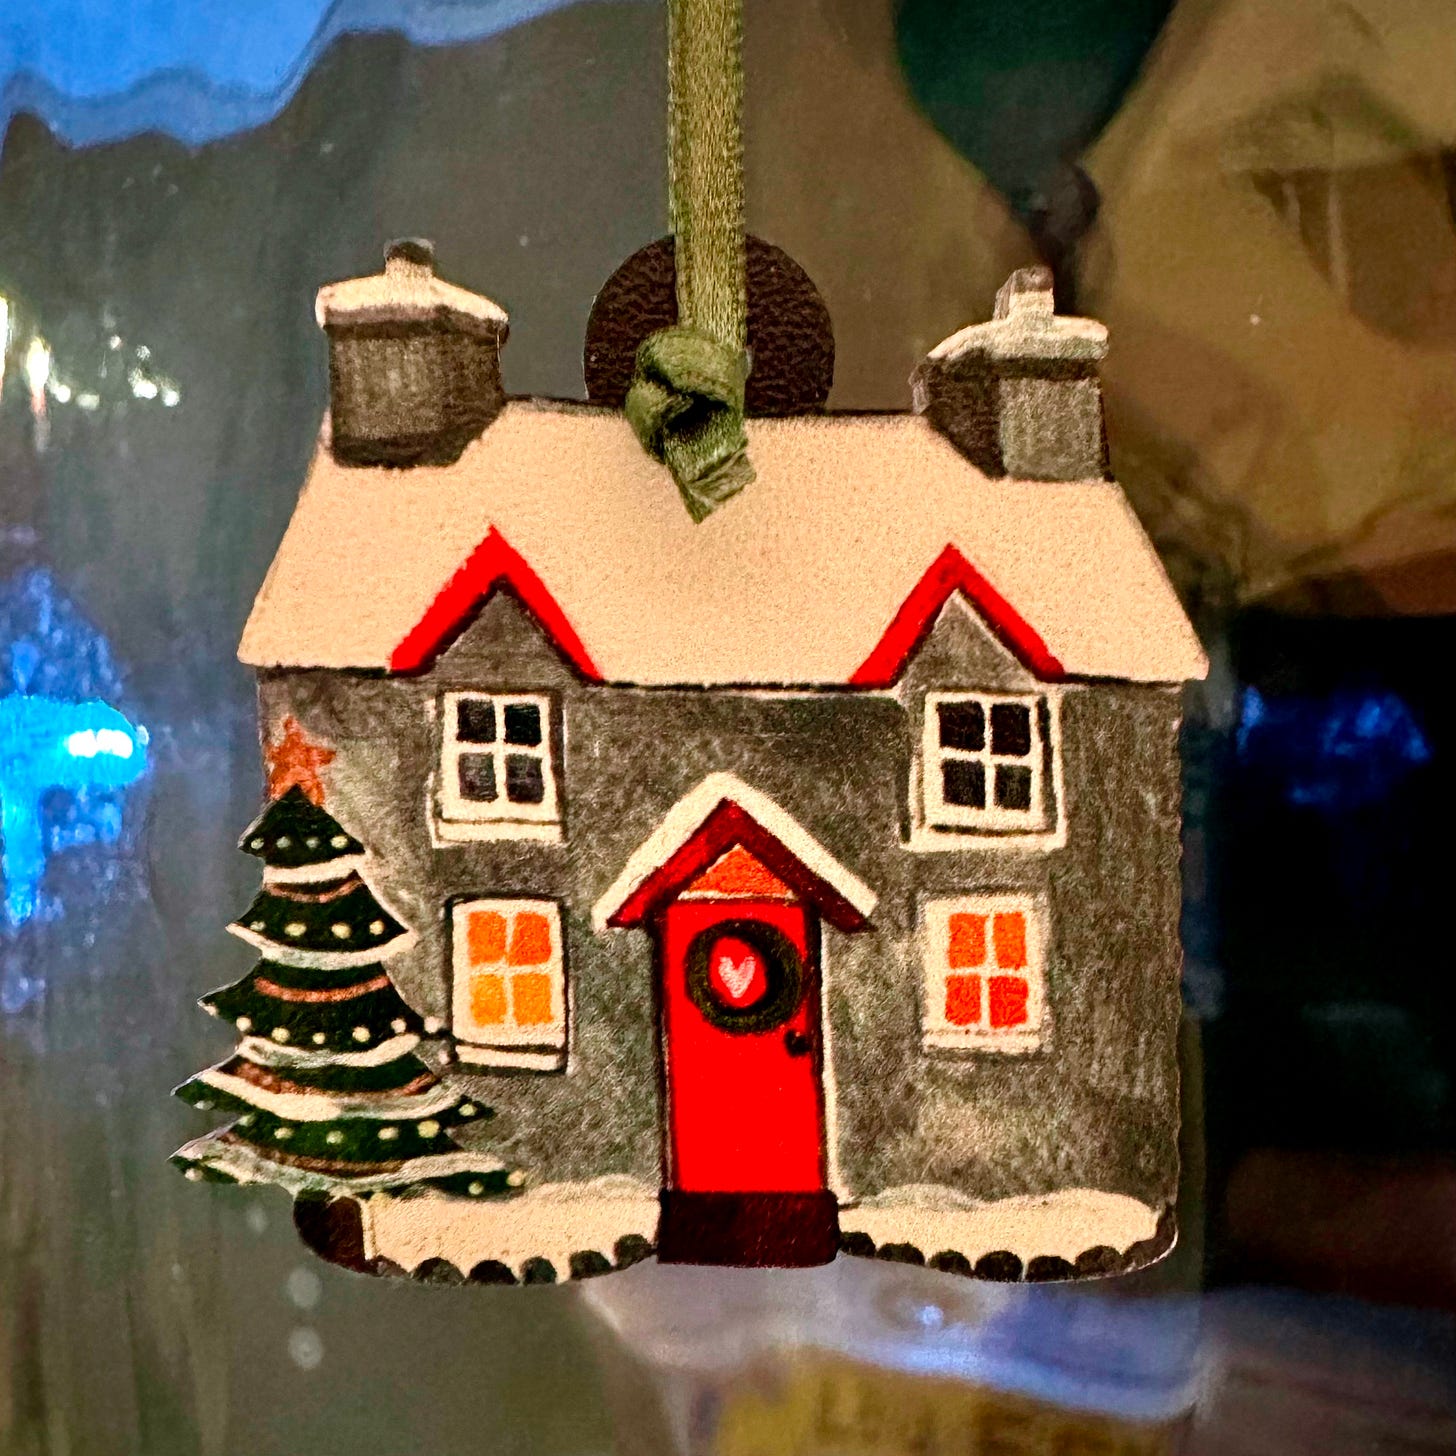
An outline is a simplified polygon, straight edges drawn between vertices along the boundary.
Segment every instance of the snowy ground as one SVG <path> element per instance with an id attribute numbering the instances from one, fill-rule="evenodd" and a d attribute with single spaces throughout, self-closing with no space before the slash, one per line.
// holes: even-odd
<path id="1" fill-rule="evenodd" d="M 1154 1236 L 1159 1212 L 1131 1197 L 1092 1189 L 1067 1189 L 1048 1194 L 977 1203 L 945 1187 L 918 1185 L 894 1189 L 858 1205 L 840 1210 L 841 1233 L 864 1232 L 878 1245 L 901 1243 L 913 1244 L 927 1259 L 942 1251 L 960 1252 L 972 1265 L 984 1254 L 1005 1250 L 1025 1261 L 1050 1255 L 1072 1262 L 1084 1251 L 1103 1245 L 1124 1253 L 1133 1244 Z"/>
<path id="2" fill-rule="evenodd" d="M 382 1257 L 411 1272 L 430 1259 L 445 1259 L 464 1275 L 486 1259 L 503 1263 L 519 1276 L 527 1259 L 546 1258 L 565 1279 L 573 1253 L 597 1252 L 611 1262 L 617 1241 L 631 1235 L 655 1244 L 659 1207 L 657 1190 L 630 1178 L 610 1177 L 593 1182 L 546 1185 L 511 1200 L 477 1202 L 452 1198 L 376 1196 L 362 1202 L 366 1258 Z M 1107 1246 L 1121 1253 L 1156 1233 L 1158 1212 L 1130 1197 L 1088 1189 L 1063 1190 L 1045 1195 L 977 1204 L 943 1187 L 915 1186 L 896 1189 L 839 1212 L 842 1233 L 867 1235 L 876 1245 L 911 1244 L 928 1259 L 945 1250 L 961 1254 L 973 1265 L 983 1254 L 1006 1251 L 1026 1262 L 1051 1255 L 1072 1262 L 1086 1250 Z"/>
<path id="3" fill-rule="evenodd" d="M 657 1190 L 627 1177 L 608 1177 L 594 1182 L 546 1185 L 509 1200 L 477 1201 L 439 1197 L 390 1198 L 377 1196 L 363 1202 L 365 1258 L 383 1257 L 411 1272 L 431 1258 L 444 1258 L 466 1275 L 480 1262 L 493 1259 L 508 1266 L 519 1277 L 526 1260 L 543 1257 L 551 1261 L 560 1279 L 566 1278 L 572 1254 L 594 1251 L 611 1261 L 617 1241 L 631 1234 L 655 1243 L 659 1207 Z"/>

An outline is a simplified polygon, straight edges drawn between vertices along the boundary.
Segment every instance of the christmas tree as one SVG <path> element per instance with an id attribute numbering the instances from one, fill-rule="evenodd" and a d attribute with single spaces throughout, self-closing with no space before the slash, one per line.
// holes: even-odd
<path id="1" fill-rule="evenodd" d="M 435 1031 L 399 997 L 381 961 L 408 947 L 413 935 L 380 902 L 361 875 L 365 847 L 295 783 L 271 803 L 240 840 L 240 848 L 264 861 L 264 886 L 230 931 L 259 949 L 264 957 L 244 979 L 201 1000 L 205 1010 L 234 1024 L 243 1037 L 234 1055 L 176 1088 L 176 1095 L 200 1110 L 238 1114 L 230 1124 L 181 1148 L 172 1159 L 191 1178 L 227 1182 L 272 1182 L 296 1194 L 397 1192 L 424 1187 L 475 1198 L 512 1194 L 522 1179 L 497 1160 L 461 1149 L 448 1130 L 491 1117 L 491 1109 L 450 1088 L 415 1054 L 423 1033 Z"/>

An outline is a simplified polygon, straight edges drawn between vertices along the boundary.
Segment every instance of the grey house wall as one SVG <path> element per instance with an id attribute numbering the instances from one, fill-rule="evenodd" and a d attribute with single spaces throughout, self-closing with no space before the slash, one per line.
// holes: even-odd
<path id="1" fill-rule="evenodd" d="M 448 1018 L 447 901 L 472 894 L 549 897 L 563 904 L 570 1011 L 571 1062 L 568 1073 L 468 1073 L 473 1087 L 498 1113 L 482 1136 L 541 1183 L 628 1173 L 656 1186 L 661 1173 L 651 942 L 645 930 L 592 932 L 591 908 L 674 803 L 713 771 L 730 771 L 774 799 L 880 896 L 871 930 L 852 936 L 824 927 L 825 988 L 836 1108 L 835 1154 L 841 1191 L 854 1198 L 913 1183 L 947 1185 L 979 1200 L 1083 1186 L 1132 1195 L 1159 1209 L 1176 1189 L 1179 848 L 1178 696 L 1173 690 L 1118 684 L 1066 685 L 1060 695 L 1066 847 L 1053 850 L 977 849 L 931 852 L 907 850 L 911 771 L 925 690 L 1026 688 L 1032 680 L 968 612 L 948 606 L 893 694 L 829 691 L 785 693 L 618 688 L 582 683 L 511 596 L 499 592 L 429 672 L 413 679 L 322 671 L 266 672 L 259 687 L 265 725 L 291 714 L 338 751 L 330 770 L 330 809 L 374 852 L 373 882 L 420 939 L 389 965 L 405 996 L 424 1013 Z M 915 936 L 918 902 L 929 895 L 1007 890 L 1044 891 L 1050 908 L 1046 1035 L 1039 1051 L 1019 1055 L 925 1051 L 920 1039 L 921 958 Z M 433 848 L 428 825 L 430 782 L 438 757 L 438 695 L 455 687 L 552 693 L 565 842 L 485 841 Z"/>

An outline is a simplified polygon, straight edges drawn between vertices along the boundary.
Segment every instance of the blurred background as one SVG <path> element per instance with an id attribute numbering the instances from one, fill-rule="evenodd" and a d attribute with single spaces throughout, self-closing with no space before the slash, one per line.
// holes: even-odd
<path id="1" fill-rule="evenodd" d="M 1456 775 L 1456 700 L 1443 680 L 1456 633 L 1456 8 L 1430 0 L 746 0 L 748 225 L 805 266 L 830 305 L 838 347 L 834 408 L 908 408 L 910 369 L 944 335 L 983 317 L 1012 267 L 1051 262 L 1063 306 L 1105 319 L 1113 340 L 1103 377 L 1114 468 L 1203 635 L 1215 668 L 1187 700 L 1183 1235 L 1173 1257 L 1144 1274 L 1082 1288 L 992 1288 L 861 1260 L 787 1277 L 645 1268 L 557 1290 L 449 1290 L 353 1277 L 309 1258 L 279 1194 L 186 1186 L 164 1158 L 199 1128 L 167 1090 L 231 1044 L 193 1002 L 247 965 L 220 927 L 256 886 L 233 842 L 261 796 L 251 679 L 233 659 L 240 627 L 291 511 L 326 402 L 326 354 L 311 309 L 321 283 L 374 270 L 390 237 L 433 237 L 444 276 L 503 301 L 513 318 L 505 382 L 511 392 L 580 396 L 581 341 L 594 292 L 624 257 L 665 230 L 663 13 L 657 4 L 526 0 L 7 0 L 0 21 L 0 670 L 0 1449 L 6 1456 L 691 1451 L 770 1456 L 836 1452 L 1456 1452 L 1456 956 L 1447 912 Z M 116 713 L 137 731 L 125 773 L 53 771 L 41 749 L 61 731 L 105 731 Z"/>

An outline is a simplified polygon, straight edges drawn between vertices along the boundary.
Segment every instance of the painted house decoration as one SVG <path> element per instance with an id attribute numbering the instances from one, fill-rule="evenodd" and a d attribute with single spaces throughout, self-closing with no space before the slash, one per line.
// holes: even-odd
<path id="1" fill-rule="evenodd" d="M 1180 687 L 1206 670 L 1200 646 L 1107 463 L 1096 367 L 1107 345 L 1101 324 L 1057 315 L 1043 270 L 1013 274 L 990 320 L 950 336 L 915 371 L 912 413 L 838 414 L 825 410 L 834 347 L 823 303 L 792 259 L 750 237 L 748 439 L 756 480 L 700 525 L 692 523 L 665 471 L 643 453 L 620 409 L 637 341 L 673 313 L 670 240 L 626 262 L 596 301 L 586 351 L 589 404 L 506 397 L 499 372 L 508 319 L 496 304 L 437 279 L 426 245 L 395 245 L 382 274 L 324 288 L 317 306 L 331 354 L 331 411 L 295 513 L 245 629 L 240 657 L 257 671 L 276 816 L 287 795 L 348 844 L 349 890 L 380 905 L 390 955 L 293 960 L 282 993 L 315 997 L 341 1029 L 351 986 L 400 1003 L 414 1086 L 450 1112 L 445 1160 L 420 1165 L 348 1135 L 363 1174 L 321 1146 L 291 1187 L 304 1236 L 331 1259 L 369 1271 L 524 1283 L 607 1271 L 650 1253 L 677 1262 L 796 1266 L 873 1253 L 1002 1280 L 1110 1273 L 1152 1261 L 1171 1247 L 1176 1186 Z M 296 922 L 330 949 L 320 903 L 345 881 L 327 865 L 265 872 L 265 891 L 304 898 L 267 920 L 265 960 Z M 264 1064 L 252 1082 L 316 1080 L 327 1054 L 348 1057 L 337 1097 L 368 1081 L 374 1044 L 294 1048 L 291 1056 L 236 1022 Z M 248 1180 L 278 1166 L 199 1142 L 182 1159 L 202 1176 Z M 441 1129 L 433 1111 L 405 1128 L 411 1156 L 425 1157 Z"/>

